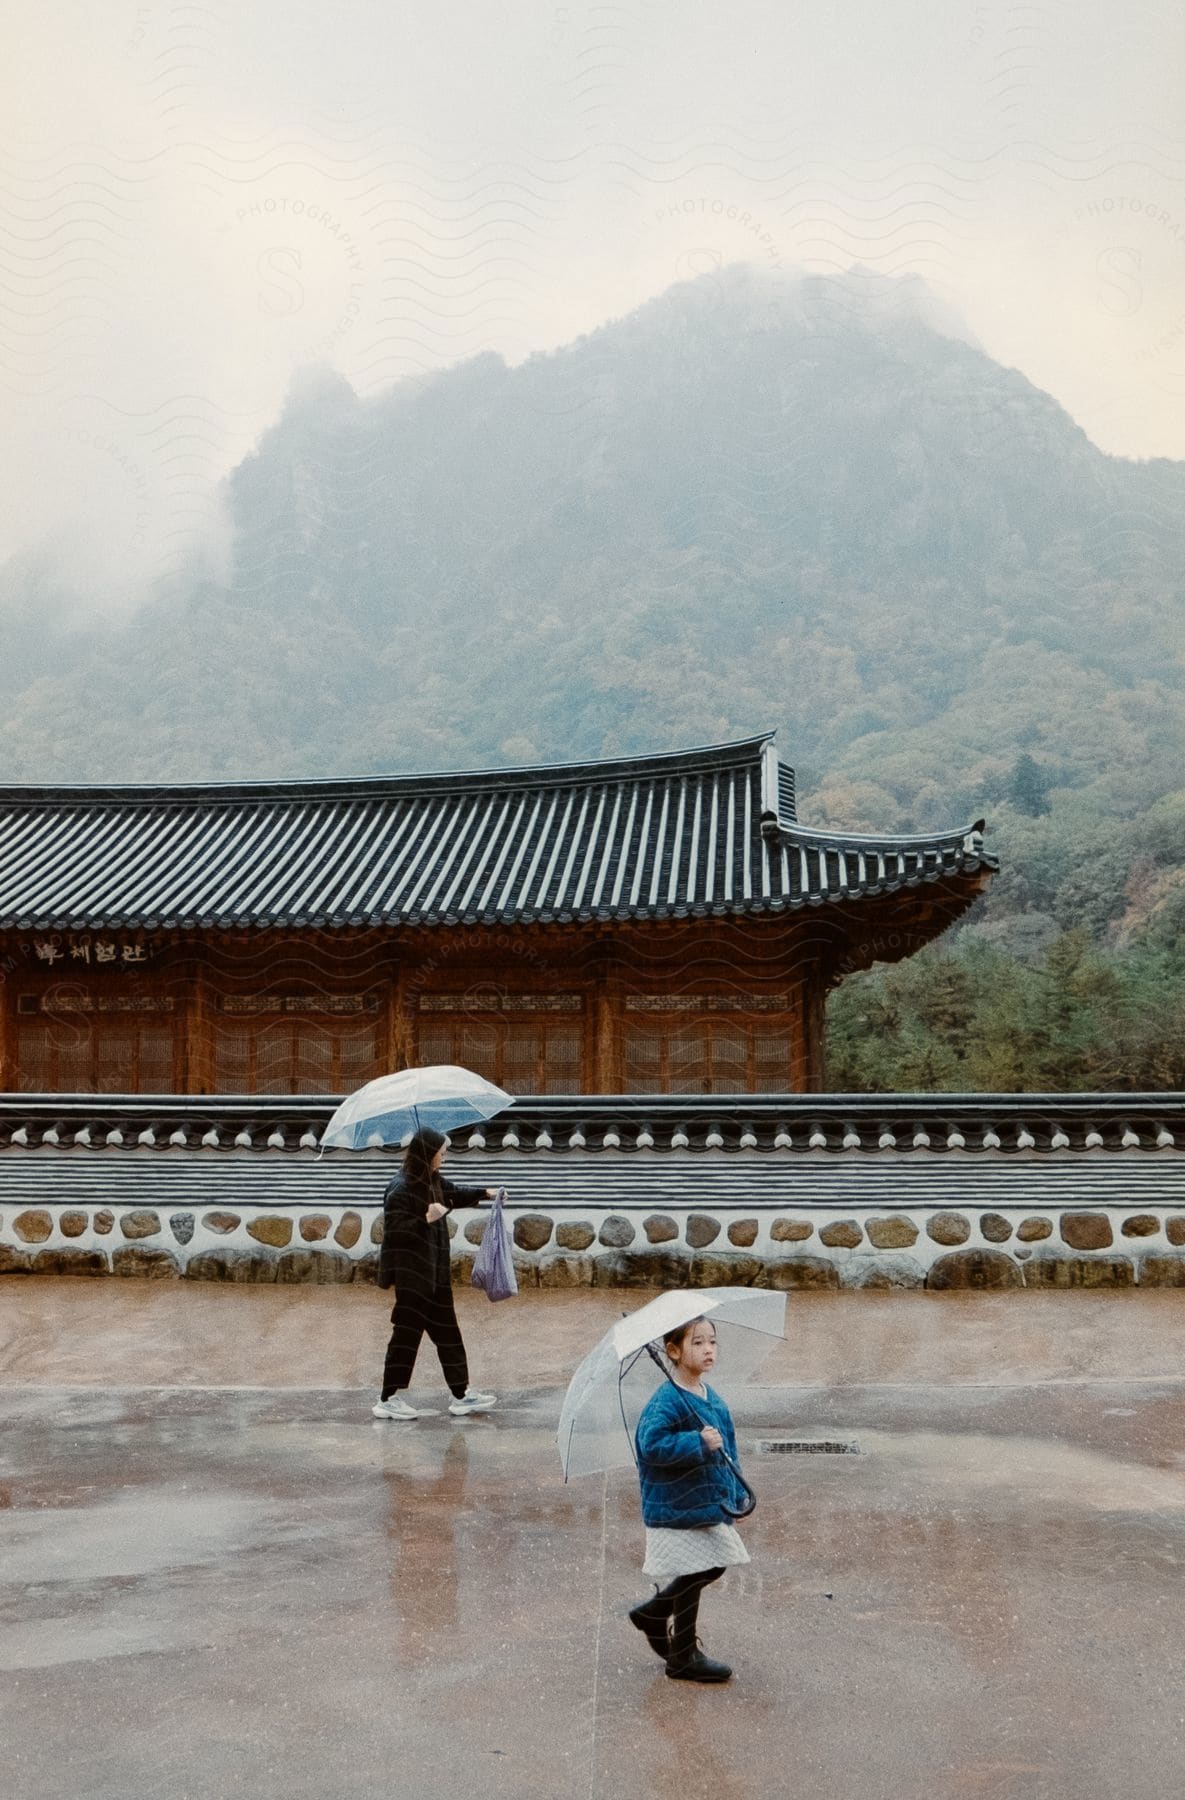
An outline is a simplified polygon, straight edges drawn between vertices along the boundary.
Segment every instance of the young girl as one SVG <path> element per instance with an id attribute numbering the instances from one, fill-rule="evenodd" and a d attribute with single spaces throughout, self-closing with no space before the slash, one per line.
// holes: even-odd
<path id="1" fill-rule="evenodd" d="M 409 1422 L 419 1416 L 401 1395 L 409 1385 L 419 1346 L 425 1331 L 435 1346 L 452 1396 L 448 1411 L 456 1417 L 488 1410 L 496 1404 L 495 1394 L 469 1389 L 466 1353 L 455 1312 L 450 1276 L 450 1246 L 444 1219 L 454 1205 L 471 1206 L 494 1196 L 494 1189 L 460 1188 L 439 1173 L 449 1140 L 436 1130 L 424 1127 L 408 1142 L 402 1173 L 390 1183 L 384 1195 L 384 1231 L 379 1260 L 378 1287 L 397 1289 L 391 1319 L 392 1331 L 385 1359 L 380 1399 L 372 1408 L 375 1417 Z"/>
<path id="2" fill-rule="evenodd" d="M 731 1667 L 704 1656 L 695 1633 L 701 1589 L 720 1578 L 727 1566 L 750 1562 L 731 1517 L 744 1503 L 744 1493 L 721 1453 L 737 1458 L 735 1431 L 727 1405 L 705 1382 L 716 1360 L 716 1332 L 710 1321 L 701 1316 L 663 1339 L 674 1382 L 663 1381 L 642 1412 L 636 1436 L 646 1547 L 644 1572 L 667 1584 L 627 1615 L 666 1664 L 666 1674 L 673 1679 L 723 1683 L 732 1675 Z"/>

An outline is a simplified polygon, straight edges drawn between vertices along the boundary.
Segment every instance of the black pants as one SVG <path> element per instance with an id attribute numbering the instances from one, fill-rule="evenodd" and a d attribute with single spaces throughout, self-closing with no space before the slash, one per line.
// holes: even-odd
<path id="1" fill-rule="evenodd" d="M 657 1594 L 651 1605 L 669 1607 L 671 1621 L 670 1636 L 670 1662 L 677 1665 L 685 1662 L 696 1649 L 697 1637 L 696 1630 L 700 1596 L 704 1587 L 720 1579 L 725 1569 L 720 1567 L 676 1578 Z"/>
<path id="2" fill-rule="evenodd" d="M 446 1286 L 426 1295 L 409 1292 L 397 1296 L 391 1316 L 392 1330 L 386 1354 L 382 1383 L 381 1397 L 386 1400 L 393 1392 L 408 1388 L 422 1337 L 426 1334 L 436 1348 L 446 1382 L 455 1398 L 465 1394 L 469 1379 L 466 1353 L 456 1316 L 451 1288 Z"/>

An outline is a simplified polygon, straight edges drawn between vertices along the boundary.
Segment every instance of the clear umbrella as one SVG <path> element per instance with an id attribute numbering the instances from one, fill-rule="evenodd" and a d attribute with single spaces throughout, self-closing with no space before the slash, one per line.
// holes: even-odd
<path id="1" fill-rule="evenodd" d="M 409 1133 L 428 1126 L 445 1133 L 489 1119 L 514 1103 L 513 1097 L 475 1073 L 453 1064 L 408 1069 L 373 1080 L 348 1097 L 334 1112 L 320 1140 L 322 1148 L 364 1148 L 373 1143 L 397 1144 Z"/>
<path id="2" fill-rule="evenodd" d="M 576 1369 L 562 1404 L 557 1439 L 565 1479 L 630 1464 L 634 1457 L 633 1439 L 639 1413 L 656 1386 L 667 1377 L 661 1352 L 663 1334 L 701 1316 L 710 1318 L 718 1333 L 720 1377 L 713 1371 L 712 1383 L 723 1392 L 751 1378 L 773 1348 L 772 1341 L 784 1338 L 786 1295 L 770 1291 L 740 1288 L 671 1290 L 616 1322 Z"/>

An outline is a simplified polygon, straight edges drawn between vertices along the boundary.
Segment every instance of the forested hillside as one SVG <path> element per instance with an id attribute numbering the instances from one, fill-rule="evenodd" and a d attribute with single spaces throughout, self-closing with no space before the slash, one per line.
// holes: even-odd
<path id="1" fill-rule="evenodd" d="M 7 782 L 297 775 L 479 766 L 709 743 L 777 725 L 782 756 L 797 765 L 804 820 L 873 830 L 918 829 L 984 815 L 1003 868 L 990 898 L 958 935 L 908 966 L 852 981 L 833 1004 L 834 1085 L 1118 1085 L 1136 1066 L 1185 1085 L 1179 1052 L 1185 912 L 1185 464 L 1127 462 L 1100 453 L 1054 401 L 964 339 L 916 285 L 863 276 L 801 279 L 737 270 L 683 285 L 566 348 L 510 368 L 492 354 L 364 403 L 329 371 L 302 376 L 281 418 L 229 481 L 230 569 L 154 600 L 125 626 L 84 631 L 51 621 L 77 616 L 47 557 L 0 570 L 6 624 L 4 762 Z M 1042 1059 L 1036 1044 L 1070 1027 L 1009 1014 L 1011 983 L 1031 998 L 1041 981 L 1099 1019 L 1107 1054 Z M 1128 1007 L 1125 993 L 1178 996 L 1153 1060 L 1110 1027 Z M 949 1044 L 995 1041 L 1016 1051 L 970 1062 Z M 936 1017 L 920 1003 L 939 964 L 950 993 Z"/>

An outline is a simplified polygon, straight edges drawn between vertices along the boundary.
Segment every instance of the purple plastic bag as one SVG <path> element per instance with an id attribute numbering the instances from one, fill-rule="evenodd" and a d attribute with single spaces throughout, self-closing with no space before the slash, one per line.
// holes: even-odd
<path id="1" fill-rule="evenodd" d="M 474 1286 L 484 1290 L 491 1301 L 497 1301 L 516 1295 L 518 1291 L 517 1279 L 514 1271 L 510 1228 L 503 1211 L 506 1190 L 500 1187 L 492 1203 L 483 1238 L 475 1259 L 471 1280 Z"/>

